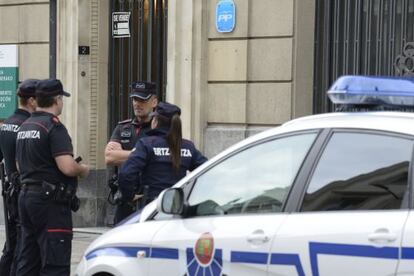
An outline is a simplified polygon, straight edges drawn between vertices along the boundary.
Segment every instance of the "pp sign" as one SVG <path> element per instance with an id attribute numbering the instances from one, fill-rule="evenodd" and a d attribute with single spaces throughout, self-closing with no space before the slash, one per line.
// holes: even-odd
<path id="1" fill-rule="evenodd" d="M 219 1 L 216 7 L 216 30 L 221 33 L 231 32 L 234 30 L 236 17 L 235 9 L 235 5 L 233 1 L 231 0 L 223 0 Z"/>

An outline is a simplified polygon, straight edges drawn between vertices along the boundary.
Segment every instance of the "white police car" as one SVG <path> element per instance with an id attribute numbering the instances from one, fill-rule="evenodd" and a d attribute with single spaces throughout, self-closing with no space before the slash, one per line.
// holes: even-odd
<path id="1" fill-rule="evenodd" d="M 164 191 L 158 200 L 145 208 L 138 223 L 126 224 L 111 230 L 96 240 L 87 250 L 77 270 L 77 275 L 177 275 L 181 276 L 258 275 L 340 275 L 414 275 L 414 198 L 413 194 L 414 176 L 414 113 L 404 112 L 375 111 L 371 112 L 345 112 L 311 116 L 298 119 L 245 140 L 223 152 L 184 178 L 173 188 Z M 374 109 L 391 109 L 397 105 L 401 108 L 414 104 L 414 81 L 409 79 L 395 79 L 368 77 L 342 77 L 331 87 L 330 98 L 337 103 Z"/>

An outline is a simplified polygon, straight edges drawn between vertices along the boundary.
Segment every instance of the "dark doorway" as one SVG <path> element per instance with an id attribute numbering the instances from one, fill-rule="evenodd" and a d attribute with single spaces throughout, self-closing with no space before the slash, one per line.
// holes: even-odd
<path id="1" fill-rule="evenodd" d="M 349 74 L 368 75 L 380 75 L 387 76 L 412 74 L 414 70 L 413 57 L 414 25 L 414 0 L 317 0 L 315 38 L 314 99 L 313 108 L 315 113 L 329 112 L 334 109 L 326 96 L 326 91 L 335 79 L 340 76 Z"/>
<path id="2" fill-rule="evenodd" d="M 109 130 L 111 131 L 118 121 L 129 118 L 133 115 L 131 103 L 129 98 L 130 86 L 132 82 L 139 80 L 157 82 L 158 97 L 162 100 L 165 96 L 166 76 L 166 55 L 167 33 L 167 0 L 111 0 L 110 28 L 111 34 L 110 47 L 110 73 L 109 84 Z M 126 12 L 129 16 L 129 37 L 117 37 L 113 33 L 113 15 L 120 12 Z"/>

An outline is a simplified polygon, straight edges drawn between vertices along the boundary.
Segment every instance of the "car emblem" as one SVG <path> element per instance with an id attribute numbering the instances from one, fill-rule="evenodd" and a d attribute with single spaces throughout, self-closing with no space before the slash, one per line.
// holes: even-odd
<path id="1" fill-rule="evenodd" d="M 196 258 L 200 264 L 205 265 L 209 264 L 212 259 L 214 247 L 214 241 L 213 236 L 209 233 L 203 233 L 196 243 L 194 250 Z"/>
<path id="2" fill-rule="evenodd" d="M 187 248 L 186 252 L 187 258 L 187 266 L 188 276 L 204 275 L 219 276 L 223 275 L 222 272 L 222 249 L 215 249 L 214 239 L 211 233 L 203 233 L 196 242 L 194 248 Z"/>

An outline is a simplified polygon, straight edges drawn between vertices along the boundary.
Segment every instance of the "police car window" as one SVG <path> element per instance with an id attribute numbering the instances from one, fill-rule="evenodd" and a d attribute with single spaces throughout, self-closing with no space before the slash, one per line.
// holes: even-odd
<path id="1" fill-rule="evenodd" d="M 280 212 L 290 188 L 307 153 L 316 137 L 316 133 L 303 133 L 270 141 L 254 146 L 236 154 L 216 165 L 198 178 L 189 197 L 189 216 L 217 215 L 248 213 L 259 213 Z"/>
<path id="2" fill-rule="evenodd" d="M 314 172 L 304 198 L 302 210 L 307 211 L 352 210 L 366 210 L 399 209 L 404 199 L 407 195 L 409 163 L 412 155 L 413 142 L 404 138 L 365 133 L 335 133 L 331 138 L 320 159 Z"/>

